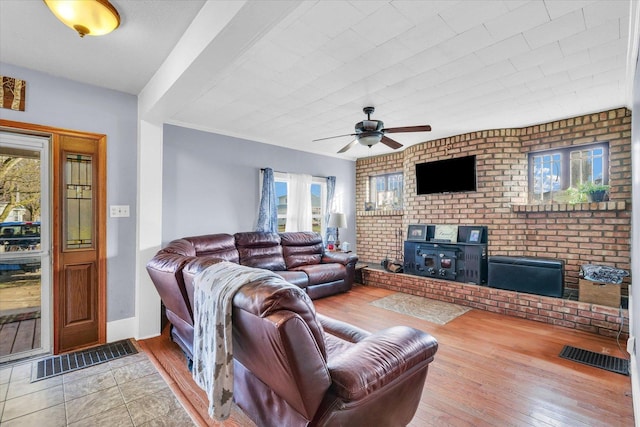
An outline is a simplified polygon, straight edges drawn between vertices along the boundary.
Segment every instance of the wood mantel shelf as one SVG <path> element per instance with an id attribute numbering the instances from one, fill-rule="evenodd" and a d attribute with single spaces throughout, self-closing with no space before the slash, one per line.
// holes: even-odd
<path id="1" fill-rule="evenodd" d="M 511 205 L 512 211 L 515 213 L 526 213 L 549 212 L 570 212 L 574 211 L 578 212 L 583 211 L 622 211 L 626 210 L 626 201 L 608 201 L 606 202 L 580 203 L 572 204 L 566 203 L 544 204 Z"/>

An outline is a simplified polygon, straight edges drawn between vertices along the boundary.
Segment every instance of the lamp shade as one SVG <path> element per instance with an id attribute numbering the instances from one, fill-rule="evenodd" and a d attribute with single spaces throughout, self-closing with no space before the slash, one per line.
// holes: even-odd
<path id="1" fill-rule="evenodd" d="M 44 0 L 45 3 L 56 17 L 67 26 L 77 31 L 81 38 L 87 35 L 97 36 L 107 34 L 116 29 L 120 24 L 120 16 L 116 9 L 110 4 L 108 0 Z"/>
<path id="2" fill-rule="evenodd" d="M 346 217 L 344 213 L 331 213 L 329 218 L 328 227 L 335 228 L 346 228 L 347 226 Z"/>
<path id="3" fill-rule="evenodd" d="M 382 133 L 380 132 L 362 132 L 362 133 L 358 135 L 358 140 L 360 144 L 370 147 L 380 142 L 382 137 Z"/>

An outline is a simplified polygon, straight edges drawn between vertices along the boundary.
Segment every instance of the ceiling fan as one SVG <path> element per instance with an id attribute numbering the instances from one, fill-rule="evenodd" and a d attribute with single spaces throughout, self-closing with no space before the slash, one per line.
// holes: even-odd
<path id="1" fill-rule="evenodd" d="M 355 133 L 335 136 L 312 140 L 318 141 L 347 136 L 355 136 L 355 139 L 337 152 L 342 153 L 347 151 L 357 143 L 370 147 L 380 142 L 393 149 L 398 149 L 403 145 L 386 136 L 385 133 L 423 132 L 431 131 L 431 126 L 427 125 L 412 126 L 389 128 L 384 128 L 384 123 L 380 120 L 371 120 L 370 115 L 375 111 L 375 107 L 363 107 L 363 112 L 367 115 L 367 119 L 355 124 Z"/>

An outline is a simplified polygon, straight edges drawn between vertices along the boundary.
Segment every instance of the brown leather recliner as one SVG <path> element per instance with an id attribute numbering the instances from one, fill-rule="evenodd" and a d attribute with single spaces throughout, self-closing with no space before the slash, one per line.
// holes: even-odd
<path id="1" fill-rule="evenodd" d="M 317 314 L 311 300 L 302 289 L 278 278 L 255 281 L 241 288 L 233 299 L 234 401 L 258 426 L 402 426 L 409 423 L 418 407 L 429 365 L 437 350 L 437 341 L 431 336 L 416 329 L 404 326 L 391 327 L 373 334 L 345 323 Z"/>

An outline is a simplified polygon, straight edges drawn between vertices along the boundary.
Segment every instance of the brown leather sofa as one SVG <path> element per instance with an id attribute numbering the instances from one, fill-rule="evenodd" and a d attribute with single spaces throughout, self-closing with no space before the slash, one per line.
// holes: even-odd
<path id="1" fill-rule="evenodd" d="M 171 332 L 172 337 L 189 357 L 192 353 L 193 331 L 193 279 L 197 273 L 211 264 L 224 260 L 252 267 L 268 269 L 275 272 L 288 282 L 304 290 L 313 299 L 351 290 L 355 276 L 356 256 L 348 253 L 324 251 L 322 238 L 318 233 L 308 232 L 275 233 L 243 232 L 234 235 L 226 234 L 216 234 L 188 237 L 172 241 L 155 255 L 147 264 L 147 270 L 164 304 L 167 318 L 172 325 Z"/>
<path id="2" fill-rule="evenodd" d="M 252 281 L 240 288 L 233 298 L 233 310 L 234 402 L 259 426 L 405 426 L 411 421 L 419 404 L 430 363 L 433 359 L 438 347 L 437 341 L 430 335 L 411 327 L 399 326 L 372 333 L 316 313 L 313 303 L 306 288 L 297 286 L 278 276 Z M 193 293 L 192 278 L 201 271 L 225 257 L 237 262 L 229 237 L 188 239 L 188 245 L 197 247 L 213 256 L 180 255 L 181 262 L 175 252 L 161 251 L 148 266 L 149 272 L 160 292 L 175 330 L 181 330 L 174 337 L 188 357 L 192 358 L 193 325 L 190 321 L 190 304 L 176 304 L 180 299 L 192 301 Z M 166 293 L 169 280 L 164 270 L 170 270 L 169 266 L 182 266 L 188 286 L 181 290 L 173 283 L 174 294 Z M 297 275 L 306 264 L 302 261 L 309 255 L 298 246 L 290 251 L 301 264 L 291 263 L 291 271 Z M 262 265 L 273 262 L 270 249 L 259 251 Z M 184 252 L 186 240 L 170 245 L 172 251 Z M 238 251 L 242 260 L 244 245 L 238 245 Z"/>
<path id="3" fill-rule="evenodd" d="M 342 253 L 324 252 L 321 237 L 316 233 L 258 233 L 250 232 L 189 237 L 173 241 L 148 262 L 147 269 L 166 307 L 166 314 L 172 325 L 172 338 L 183 350 L 189 361 L 193 358 L 193 281 L 195 276 L 207 267 L 223 260 L 274 271 L 283 278 L 259 280 L 244 286 L 235 295 L 233 305 L 234 401 L 258 426 L 399 426 L 408 424 L 416 412 L 429 366 L 437 350 L 437 341 L 430 335 L 409 327 L 394 327 L 373 334 L 345 323 L 317 314 L 311 300 L 351 289 L 357 257 Z"/>

